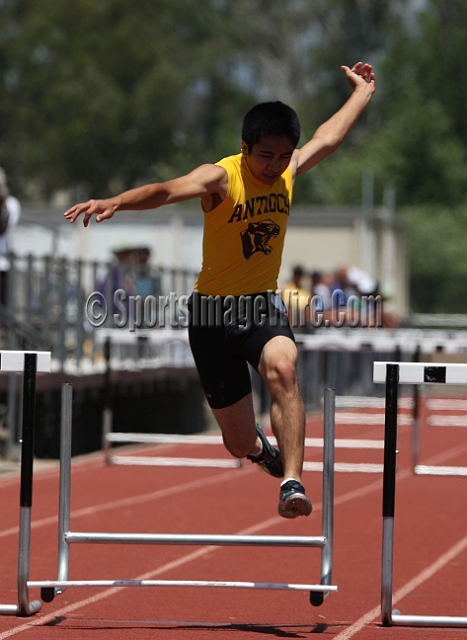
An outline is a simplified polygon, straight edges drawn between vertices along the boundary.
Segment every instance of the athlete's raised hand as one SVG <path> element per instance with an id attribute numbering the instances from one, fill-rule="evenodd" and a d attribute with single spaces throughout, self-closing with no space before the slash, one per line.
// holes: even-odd
<path id="1" fill-rule="evenodd" d="M 92 199 L 89 201 L 75 205 L 64 213 L 64 217 L 72 223 L 82 214 L 84 214 L 83 225 L 87 227 L 92 216 L 92 215 L 96 215 L 96 222 L 100 222 L 106 219 L 110 219 L 114 214 L 117 208 L 117 204 L 111 199 L 96 200 Z"/>
<path id="2" fill-rule="evenodd" d="M 360 85 L 369 85 L 373 93 L 375 89 L 375 75 L 370 64 L 366 63 L 358 62 L 351 68 L 344 65 L 340 67 L 346 75 L 350 85 L 354 89 Z"/>

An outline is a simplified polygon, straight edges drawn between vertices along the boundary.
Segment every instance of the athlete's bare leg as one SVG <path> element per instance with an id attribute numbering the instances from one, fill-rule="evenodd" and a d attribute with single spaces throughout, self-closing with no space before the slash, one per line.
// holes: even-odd
<path id="1" fill-rule="evenodd" d="M 300 393 L 296 368 L 298 354 L 296 346 L 292 340 L 284 336 L 276 336 L 264 345 L 258 368 L 260 374 L 266 382 L 271 398 L 271 424 L 273 432 L 277 439 L 281 454 L 285 478 L 293 478 L 300 481 L 301 477 L 304 455 L 305 421 L 305 413 L 303 401 Z"/>
<path id="2" fill-rule="evenodd" d="M 256 433 L 254 412 L 252 394 L 250 393 L 239 401 L 227 407 L 220 409 L 212 409 L 214 415 L 220 427 L 226 449 L 235 457 L 240 458 L 246 457 L 250 453 L 255 454 L 259 452 L 260 448 Z"/>
<path id="3" fill-rule="evenodd" d="M 305 412 L 299 388 L 296 370 L 297 350 L 293 341 L 283 336 L 277 336 L 265 344 L 258 368 L 260 374 L 266 382 L 271 398 L 271 424 L 273 432 L 277 439 L 282 458 L 285 478 L 294 478 L 300 482 L 304 456 Z M 242 458 L 249 454 L 254 455 L 260 451 L 260 444 L 256 434 L 252 394 L 250 393 L 236 403 L 225 408 L 212 410 L 221 430 L 226 449 L 235 457 Z"/>

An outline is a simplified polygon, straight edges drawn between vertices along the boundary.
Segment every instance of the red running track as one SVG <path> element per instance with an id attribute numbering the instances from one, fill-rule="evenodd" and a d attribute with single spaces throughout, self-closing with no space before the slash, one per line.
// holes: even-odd
<path id="1" fill-rule="evenodd" d="M 458 639 L 466 629 L 382 627 L 380 620 L 382 474 L 335 473 L 335 532 L 333 581 L 340 589 L 317 608 L 310 606 L 307 592 L 294 592 L 204 588 L 70 588 L 29 619 L 0 615 L 0 638 L 41 639 L 143 640 L 151 638 L 200 640 L 213 639 L 308 638 L 312 633 L 342 640 L 435 638 L 441 640 Z M 254 533 L 276 535 L 321 535 L 321 473 L 305 472 L 303 481 L 315 505 L 312 517 L 287 521 L 277 516 L 278 482 L 250 464 L 240 469 L 220 469 L 106 466 L 100 453 L 74 460 L 72 474 L 71 531 L 182 533 Z M 404 614 L 465 616 L 467 612 L 466 580 L 467 576 L 467 477 L 414 476 L 411 471 L 411 427 L 399 427 L 394 563 L 394 603 Z M 70 579 L 171 579 L 319 583 L 320 553 L 317 549 L 304 549 L 123 545 L 71 545 Z M 30 580 L 56 579 L 57 548 L 58 466 L 34 473 Z M 0 604 L 15 604 L 18 538 L 19 477 L 0 478 L 1 519 Z M 467 465 L 467 430 L 462 428 L 421 427 L 421 464 Z M 126 448 L 131 454 L 154 453 L 176 456 L 227 457 L 222 447 L 186 445 Z M 383 438 L 383 426 L 337 425 L 336 438 Z M 336 461 L 382 463 L 382 451 L 337 450 Z M 321 437 L 321 419 L 309 418 L 306 436 Z M 321 460 L 320 450 L 308 449 L 306 460 Z M 38 590 L 30 590 L 30 599 L 39 599 Z"/>

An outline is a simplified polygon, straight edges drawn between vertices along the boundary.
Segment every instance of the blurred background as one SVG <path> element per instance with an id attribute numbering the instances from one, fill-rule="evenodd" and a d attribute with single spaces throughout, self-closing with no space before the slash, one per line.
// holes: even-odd
<path id="1" fill-rule="evenodd" d="M 189 293 L 201 260 L 202 214 L 196 203 L 143 213 L 118 213 L 111 224 L 83 226 L 66 224 L 61 214 L 76 201 L 112 195 L 147 182 L 165 180 L 239 151 L 242 116 L 255 102 L 280 99 L 295 108 L 302 120 L 302 143 L 347 100 L 350 90 L 340 67 L 362 60 L 374 64 L 378 89 L 368 109 L 337 153 L 298 179 L 280 280 L 286 286 L 298 265 L 305 274 L 301 285 L 311 292 L 313 274 L 336 275 L 349 268 L 363 272 L 383 295 L 391 316 L 390 327 L 466 328 L 467 300 L 464 296 L 467 273 L 467 6 L 464 0 L 201 0 L 139 0 L 130 5 L 122 0 L 53 0 L 3 0 L 0 4 L 0 165 L 4 171 L 5 196 L 17 201 L 3 246 L 1 318 L 3 348 L 52 348 L 57 374 L 83 377 L 105 371 L 105 327 L 95 331 L 85 320 L 84 304 L 88 294 L 96 288 L 108 293 L 110 274 L 116 270 L 136 294 L 143 277 L 150 277 L 152 294 Z M 136 344 L 137 356 L 112 353 L 122 370 L 144 356 L 154 370 L 155 347 L 145 335 L 146 344 Z M 6 395 L 16 388 L 11 380 L 0 382 Z M 185 362 L 179 352 L 163 365 Z M 4 427 L 11 439 L 14 419 Z"/>

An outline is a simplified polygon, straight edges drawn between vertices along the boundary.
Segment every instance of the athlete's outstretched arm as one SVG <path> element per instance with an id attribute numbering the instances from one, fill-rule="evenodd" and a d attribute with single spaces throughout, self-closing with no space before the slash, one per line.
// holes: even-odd
<path id="1" fill-rule="evenodd" d="M 216 194 L 224 199 L 227 189 L 227 173 L 224 169 L 216 165 L 202 165 L 186 175 L 166 182 L 150 184 L 129 190 L 108 199 L 92 199 L 86 202 L 74 205 L 63 214 L 70 222 L 74 222 L 80 215 L 84 214 L 83 225 L 87 227 L 92 216 L 96 214 L 96 221 L 101 222 L 112 217 L 116 211 L 153 209 L 161 206 L 196 198 L 201 198 Z"/>
<path id="2" fill-rule="evenodd" d="M 346 75 L 353 92 L 347 102 L 328 120 L 317 129 L 311 140 L 301 148 L 295 150 L 290 166 L 294 175 L 306 172 L 338 148 L 352 128 L 364 110 L 375 90 L 375 76 L 370 65 L 359 62 L 351 68 L 344 66 L 340 67 Z"/>

